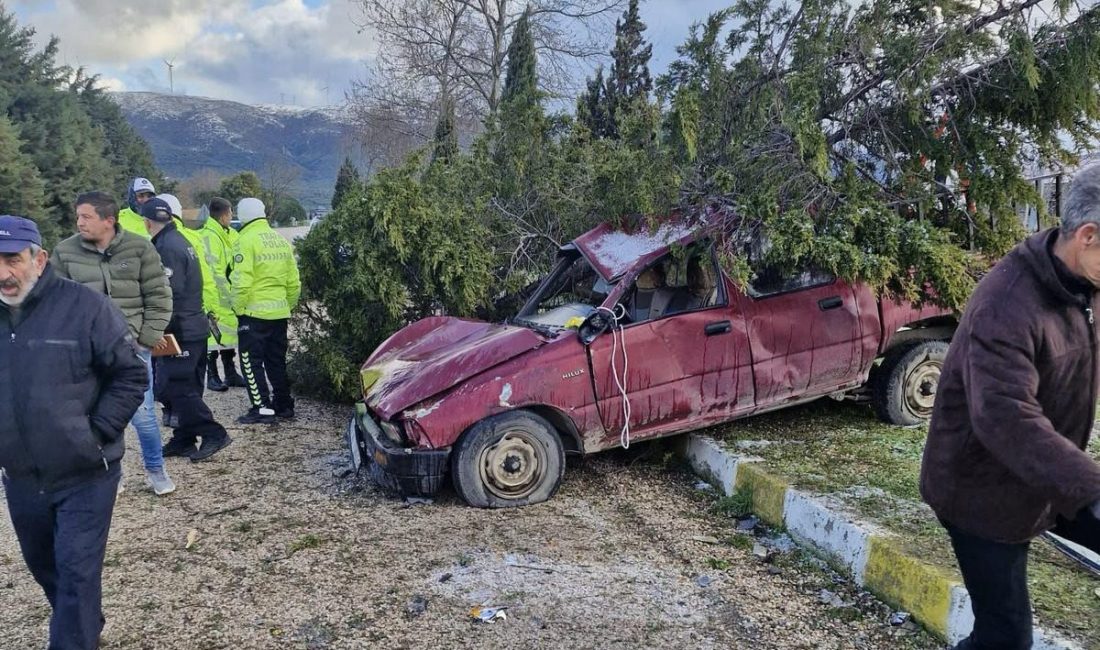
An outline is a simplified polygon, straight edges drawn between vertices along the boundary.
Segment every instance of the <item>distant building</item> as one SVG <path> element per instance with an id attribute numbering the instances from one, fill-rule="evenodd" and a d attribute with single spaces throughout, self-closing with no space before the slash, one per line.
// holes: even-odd
<path id="1" fill-rule="evenodd" d="M 1072 182 L 1074 173 L 1079 169 L 1095 163 L 1100 163 L 1100 153 L 1092 153 L 1082 156 L 1079 165 L 1056 168 L 1036 168 L 1026 175 L 1034 183 L 1036 188 L 1045 201 L 1047 209 L 1051 216 L 1060 220 L 1065 197 Z M 1038 220 L 1038 212 L 1032 204 L 1017 207 L 1017 213 L 1029 232 L 1037 232 L 1042 226 Z"/>

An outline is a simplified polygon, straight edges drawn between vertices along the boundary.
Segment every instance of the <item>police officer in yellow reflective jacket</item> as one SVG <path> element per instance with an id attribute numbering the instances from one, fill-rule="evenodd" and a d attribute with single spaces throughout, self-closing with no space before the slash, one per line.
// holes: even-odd
<path id="1" fill-rule="evenodd" d="M 121 210 L 118 215 L 118 224 L 122 229 L 138 235 L 146 239 L 150 237 L 145 227 L 143 218 L 141 214 L 142 205 L 148 200 L 154 197 L 156 193 L 153 185 L 147 178 L 137 177 L 132 180 L 128 189 L 127 202 L 127 207 Z"/>
<path id="2" fill-rule="evenodd" d="M 209 204 L 209 216 L 199 231 L 203 238 L 204 247 L 202 253 L 211 269 L 214 284 L 217 290 L 218 300 L 214 310 L 216 320 L 217 336 L 212 332 L 208 342 L 207 379 L 207 389 L 219 392 L 226 391 L 230 387 L 246 387 L 245 382 L 237 371 L 235 364 L 236 349 L 238 344 L 238 320 L 232 309 L 232 300 L 229 276 L 234 246 L 239 235 L 230 225 L 233 215 L 232 207 L 229 201 L 220 197 L 214 197 Z M 220 357 L 226 375 L 223 382 L 219 372 L 217 362 Z"/>
<path id="3" fill-rule="evenodd" d="M 301 284 L 292 246 L 284 237 L 272 229 L 266 218 L 264 204 L 257 198 L 244 198 L 237 205 L 237 215 L 242 225 L 234 250 L 231 277 L 232 308 L 237 317 L 242 368 L 249 393 L 251 409 L 237 421 L 243 424 L 269 422 L 276 418 L 294 418 L 294 401 L 290 394 L 286 365 L 288 319 L 299 298 Z"/>

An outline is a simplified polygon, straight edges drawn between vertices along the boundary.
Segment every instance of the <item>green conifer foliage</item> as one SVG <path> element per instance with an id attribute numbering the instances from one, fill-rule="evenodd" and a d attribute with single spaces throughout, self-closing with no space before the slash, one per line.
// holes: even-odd
<path id="1" fill-rule="evenodd" d="M 118 107 L 96 86 L 96 78 L 56 63 L 59 41 L 54 37 L 40 50 L 34 46 L 34 30 L 19 26 L 14 16 L 0 4 L 0 114 L 19 136 L 19 152 L 34 168 L 43 188 L 38 217 L 41 228 L 48 239 L 66 235 L 74 229 L 72 202 L 78 193 L 94 189 L 114 191 L 122 198 L 128 178 L 139 175 L 161 181 L 148 147 L 125 122 Z M 39 190 L 29 189 L 29 195 L 35 195 Z"/>
<path id="2" fill-rule="evenodd" d="M 338 172 L 337 178 L 331 203 L 331 208 L 336 209 L 351 192 L 361 184 L 360 175 L 358 169 L 349 157 L 346 157 Z"/>
<path id="3" fill-rule="evenodd" d="M 21 151 L 21 142 L 15 128 L 6 117 L 0 116 L 0 213 L 27 217 L 39 222 L 40 231 L 48 241 L 56 237 L 52 223 L 44 219 L 46 213 L 43 207 L 45 199 L 43 183 L 32 160 Z"/>

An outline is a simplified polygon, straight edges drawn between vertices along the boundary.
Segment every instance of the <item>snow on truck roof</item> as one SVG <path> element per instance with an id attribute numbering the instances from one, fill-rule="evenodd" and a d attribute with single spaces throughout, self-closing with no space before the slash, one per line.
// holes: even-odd
<path id="1" fill-rule="evenodd" d="M 673 220 L 659 225 L 656 229 L 644 224 L 635 230 L 629 231 L 605 223 L 575 239 L 573 243 L 598 273 L 608 280 L 615 280 L 630 270 L 639 262 L 665 250 L 673 244 L 690 242 L 694 236 L 695 229 L 682 221 Z"/>

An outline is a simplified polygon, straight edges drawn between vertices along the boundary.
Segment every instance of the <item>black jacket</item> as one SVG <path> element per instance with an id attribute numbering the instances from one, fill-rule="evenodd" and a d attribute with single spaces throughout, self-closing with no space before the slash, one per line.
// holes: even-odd
<path id="1" fill-rule="evenodd" d="M 206 340 L 210 333 L 210 324 L 204 311 L 202 301 L 203 281 L 196 251 L 187 240 L 177 229 L 175 223 L 170 223 L 152 238 L 152 243 L 159 254 L 171 287 L 173 311 L 166 333 L 172 333 L 180 343 Z"/>
<path id="2" fill-rule="evenodd" d="M 19 324 L 13 324 L 12 309 L 0 302 L 0 464 L 11 479 L 33 479 L 47 491 L 65 489 L 96 477 L 124 455 L 123 431 L 142 402 L 147 385 L 147 370 L 137 351 L 128 327 L 121 314 L 108 298 L 79 284 L 59 278 L 48 264 L 43 275 L 21 306 Z"/>

